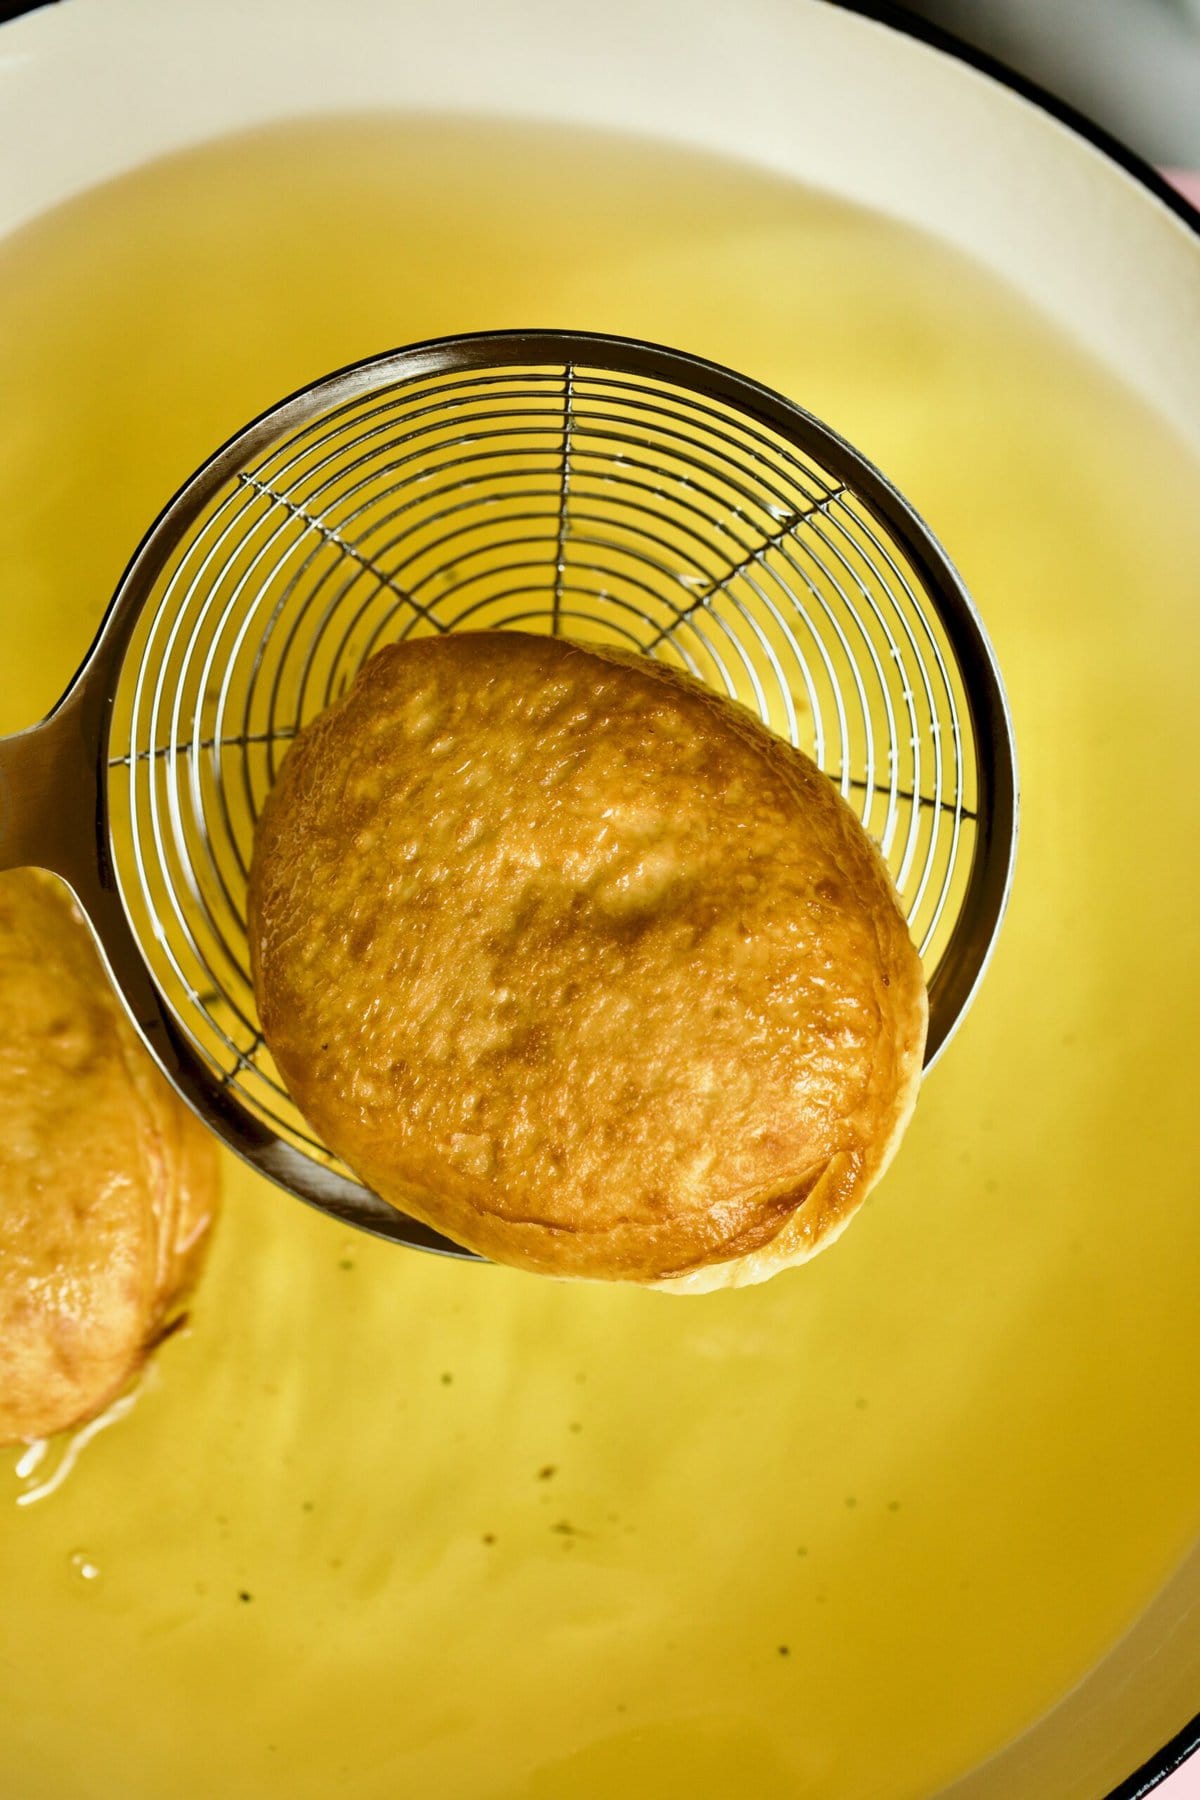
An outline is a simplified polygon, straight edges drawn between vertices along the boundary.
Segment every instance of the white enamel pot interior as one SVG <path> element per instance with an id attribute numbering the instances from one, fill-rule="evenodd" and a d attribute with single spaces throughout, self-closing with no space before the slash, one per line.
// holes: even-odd
<path id="1" fill-rule="evenodd" d="M 609 0 L 605 8 L 548 0 L 215 0 L 166 6 L 151 0 L 65 0 L 0 30 L 0 232 L 6 232 L 85 187 L 165 153 L 232 130 L 304 113 L 375 107 L 430 109 L 570 121 L 655 134 L 759 163 L 930 230 L 984 262 L 1075 333 L 1178 431 L 1200 442 L 1200 236 L 1147 172 L 1083 127 L 950 48 L 915 37 L 900 21 L 810 0 Z M 1018 1742 L 952 1787 L 956 1800 L 1136 1791 L 1130 1773 L 1148 1761 L 1147 1780 L 1168 1767 L 1200 1730 L 1187 1724 L 1200 1702 L 1200 1554 L 1195 1555 L 1100 1667 Z"/>

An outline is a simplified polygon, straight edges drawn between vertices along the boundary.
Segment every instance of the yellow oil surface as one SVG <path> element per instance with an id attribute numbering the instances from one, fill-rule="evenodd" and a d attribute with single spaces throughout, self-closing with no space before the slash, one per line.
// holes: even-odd
<path id="1" fill-rule="evenodd" d="M 347 1235 L 229 1162 L 227 1209 L 189 1333 L 169 1344 L 133 1410 L 88 1444 L 58 1491 L 20 1507 L 53 1462 L 0 1461 L 0 1790 L 18 1800 L 435 1795 L 441 1800 L 895 1799 L 924 1796 L 1031 1722 L 1104 1652 L 1179 1560 L 1200 1523 L 1200 1142 L 1195 1129 L 1195 1022 L 1200 1013 L 1200 788 L 1193 778 L 1200 520 L 1194 464 L 1132 400 L 1006 290 L 932 241 L 757 173 L 640 144 L 553 132 L 366 119 L 290 126 L 163 163 L 77 200 L 0 247 L 0 726 L 15 729 L 47 707 L 83 650 L 129 551 L 176 483 L 239 423 L 296 385 L 344 361 L 431 333 L 532 324 L 627 331 L 717 357 L 784 389 L 862 445 L 932 521 L 974 588 L 1008 678 L 1022 761 L 1025 817 L 1015 896 L 992 972 L 958 1039 L 931 1078 L 894 1171 L 844 1239 L 817 1262 L 758 1290 L 684 1301 L 455 1265 Z"/>

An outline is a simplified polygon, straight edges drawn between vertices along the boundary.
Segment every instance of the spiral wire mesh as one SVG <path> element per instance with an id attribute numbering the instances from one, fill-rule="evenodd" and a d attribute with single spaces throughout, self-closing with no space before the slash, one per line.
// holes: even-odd
<path id="1" fill-rule="evenodd" d="M 985 885 L 996 888 L 996 850 L 980 832 L 981 746 L 978 683 L 923 559 L 919 523 L 888 521 L 873 471 L 796 409 L 751 407 L 703 364 L 669 353 L 606 351 L 604 340 L 543 340 L 468 340 L 384 359 L 287 402 L 214 459 L 208 480 L 188 490 L 149 575 L 121 666 L 106 748 L 108 837 L 121 898 L 142 955 L 178 1027 L 222 1094 L 312 1161 L 341 1168 L 294 1107 L 263 1043 L 250 982 L 245 891 L 256 819 L 291 739 L 344 690 L 380 645 L 449 630 L 520 629 L 637 651 L 683 669 L 739 702 L 815 760 L 852 804 L 886 857 L 932 985 L 931 1050 L 941 1046 L 962 1003 L 960 978 L 940 1017 L 938 969 Z M 974 925 L 968 956 L 982 966 L 999 913 L 994 903 Z"/>

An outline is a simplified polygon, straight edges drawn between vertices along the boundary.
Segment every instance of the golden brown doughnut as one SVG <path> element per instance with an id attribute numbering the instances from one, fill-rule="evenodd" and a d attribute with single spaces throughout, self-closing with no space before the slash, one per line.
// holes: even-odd
<path id="1" fill-rule="evenodd" d="M 217 1156 L 214 1142 L 156 1071 L 121 1008 L 84 924 L 62 884 L 36 870 L 0 874 L 0 1443 L 40 1438 L 95 1415 L 120 1393 L 164 1331 L 195 1277 L 217 1203 Z"/>
<path id="2" fill-rule="evenodd" d="M 324 1140 L 386 1200 L 490 1258 L 549 1273 L 700 1289 L 758 1280 L 810 1255 L 842 1227 L 886 1166 L 917 1099 L 927 1015 L 922 971 L 883 862 L 853 813 L 811 761 L 692 679 L 656 663 L 511 631 L 431 637 L 378 652 L 342 698 L 295 739 L 258 825 L 248 915 L 256 993 L 264 1036 L 292 1095 Z"/>

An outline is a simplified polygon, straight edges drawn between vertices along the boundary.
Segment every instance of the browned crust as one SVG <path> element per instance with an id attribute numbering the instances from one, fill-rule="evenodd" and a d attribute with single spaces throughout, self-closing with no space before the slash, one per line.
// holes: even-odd
<path id="1" fill-rule="evenodd" d="M 154 1069 L 110 986 L 85 924 L 61 884 L 41 872 L 24 870 L 0 876 L 0 1442 L 30 1441 L 93 1418 L 121 1393 L 165 1334 L 196 1275 L 218 1205 L 216 1145 Z"/>
<path id="2" fill-rule="evenodd" d="M 691 678 L 657 664 L 515 632 L 433 638 L 378 653 L 345 697 L 295 740 L 259 823 L 248 912 L 255 985 L 264 1035 L 291 1092 L 319 1133 L 386 1199 L 483 1254 L 541 1272 L 656 1283 L 681 1291 L 758 1279 L 807 1256 L 839 1230 L 884 1168 L 916 1100 L 927 1017 L 922 973 L 883 862 L 855 817 L 813 763 Z"/>

